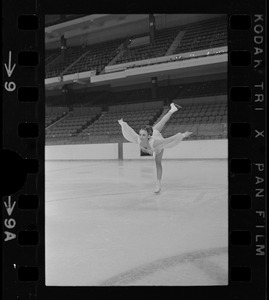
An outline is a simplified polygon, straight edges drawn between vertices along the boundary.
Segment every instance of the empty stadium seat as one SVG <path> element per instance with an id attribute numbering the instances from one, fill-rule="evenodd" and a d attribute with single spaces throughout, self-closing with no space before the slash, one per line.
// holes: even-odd
<path id="1" fill-rule="evenodd" d="M 223 46 L 223 45 L 227 45 L 227 35 L 226 22 L 227 22 L 225 17 L 219 17 L 221 18 L 216 18 L 202 21 L 191 24 L 189 24 L 184 27 L 185 33 L 181 41 L 179 46 L 175 49 L 174 53 L 180 53 L 200 50 L 202 49 L 206 49 Z"/>

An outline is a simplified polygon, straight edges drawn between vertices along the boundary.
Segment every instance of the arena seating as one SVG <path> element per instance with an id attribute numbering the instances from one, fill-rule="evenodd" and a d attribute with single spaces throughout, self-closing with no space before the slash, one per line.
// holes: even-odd
<path id="1" fill-rule="evenodd" d="M 164 56 L 178 33 L 182 30 L 186 31 L 178 47 L 173 52 L 173 54 L 212 48 L 223 46 L 227 45 L 227 33 L 226 24 L 227 22 L 225 17 L 222 17 L 194 23 L 185 26 L 168 28 L 156 31 L 155 41 L 152 44 L 135 47 L 131 49 L 126 49 L 123 54 L 116 62 L 116 64 L 129 62 Z"/>
<path id="2" fill-rule="evenodd" d="M 184 84 L 177 84 L 166 86 L 161 86 L 157 88 L 155 100 L 152 96 L 151 88 L 143 88 L 132 90 L 120 92 L 110 92 L 104 97 L 104 101 L 108 101 L 109 98 L 109 104 L 113 103 L 118 104 L 123 103 L 128 104 L 145 101 L 146 102 L 150 101 L 163 100 L 172 100 L 176 98 L 178 99 L 199 97 L 203 96 L 207 96 L 222 95 L 227 94 L 227 81 L 222 79 L 220 80 L 208 81 L 192 83 Z"/>
<path id="3" fill-rule="evenodd" d="M 89 108 L 88 110 L 84 108 L 85 109 L 81 110 L 76 111 L 76 110 L 68 115 L 62 120 L 55 125 L 46 130 L 46 138 L 57 137 L 61 137 L 72 136 L 76 135 L 95 120 L 97 118 L 98 114 L 99 113 L 91 113 Z"/>
<path id="4" fill-rule="evenodd" d="M 87 71 L 92 70 L 96 70 L 98 74 L 110 61 L 116 54 L 116 50 L 120 45 L 123 41 L 123 39 L 116 40 L 90 45 L 83 47 L 71 47 L 67 49 L 65 55 L 62 60 L 56 63 L 49 67 L 46 71 L 46 78 L 58 76 L 62 73 L 64 75 Z M 74 65 L 68 68 L 72 63 L 75 63 Z M 63 71 L 67 68 L 66 72 Z M 74 61 L 78 60 L 76 63 Z"/>
<path id="5" fill-rule="evenodd" d="M 107 93 L 104 89 L 104 91 L 100 90 L 102 91 L 93 91 L 85 93 L 78 94 L 74 99 L 70 99 L 70 105 L 72 105 L 74 107 L 84 107 L 101 106 L 102 104 L 102 99 L 107 99 Z"/>
<path id="6" fill-rule="evenodd" d="M 168 100 L 200 97 L 205 96 L 223 95 L 227 94 L 227 79 L 222 79 L 220 80 L 208 81 L 180 84 L 175 84 L 167 86 L 161 86 L 157 87 L 156 98 L 153 98 L 151 88 L 139 88 L 130 90 L 118 91 L 101 90 L 86 92 L 77 95 L 73 102 L 69 101 L 69 105 L 78 106 L 107 106 L 115 104 L 122 104 L 120 103 L 128 104 L 146 102 L 160 100 Z M 47 103 L 55 104 L 59 105 L 63 96 L 58 96 L 58 101 L 56 96 L 47 98 Z"/>
<path id="7" fill-rule="evenodd" d="M 177 95 L 176 94 L 176 98 L 193 98 L 201 96 L 209 96 L 227 94 L 227 80 L 223 79 L 219 80 L 217 80 L 198 82 L 181 85 L 179 87 L 179 91 Z"/>
<path id="8" fill-rule="evenodd" d="M 226 18 L 221 17 L 194 23 L 179 27 L 180 26 L 156 30 L 154 42 L 148 44 L 122 50 L 122 53 L 114 63 L 115 64 L 123 63 L 165 56 L 167 51 L 172 44 L 179 31 L 184 30 L 185 32 L 179 46 L 175 48 L 173 54 L 217 47 L 227 45 L 227 41 Z M 62 60 L 50 65 L 46 70 L 46 78 L 55 77 L 59 76 L 61 73 L 66 74 L 70 74 L 92 70 L 96 70 L 98 75 L 102 71 L 117 54 L 118 47 L 123 43 L 124 39 L 119 39 L 81 47 L 73 47 L 67 48 L 64 56 L 62 56 Z M 59 50 L 54 51 L 50 50 L 46 55 L 46 64 L 50 62 L 60 54 Z M 134 36 L 130 38 L 135 38 L 138 36 Z M 75 64 L 71 66 L 74 62 Z"/>
<path id="9" fill-rule="evenodd" d="M 45 16 L 45 25 L 46 27 L 58 24 L 69 21 L 75 19 L 80 18 L 84 16 L 88 16 L 85 14 L 74 14 L 70 15 L 49 15 Z"/>
<path id="10" fill-rule="evenodd" d="M 178 132 L 193 131 L 193 135 L 188 139 L 227 138 L 227 104 L 221 95 L 227 95 L 227 79 L 218 79 L 190 83 L 186 82 L 164 86 L 159 82 L 156 92 L 156 98 L 153 94 L 151 87 L 137 87 L 132 89 L 121 90 L 107 86 L 101 90 L 99 86 L 94 87 L 94 91 L 87 92 L 75 91 L 73 99 L 59 95 L 50 96 L 47 102 L 48 105 L 63 105 L 73 106 L 74 111 L 70 112 L 66 108 L 62 109 L 54 107 L 46 108 L 46 116 L 45 123 L 47 140 L 59 141 L 64 137 L 69 142 L 103 142 L 124 141 L 117 119 L 123 118 L 137 133 L 142 125 L 154 124 L 158 119 L 169 107 L 164 105 L 177 98 L 184 103 L 183 108 L 180 112 L 174 114 L 163 130 L 163 136 L 170 136 Z M 136 61 L 168 55 L 214 48 L 227 45 L 227 18 L 225 16 L 192 23 L 186 25 L 156 30 L 154 42 L 144 45 L 122 48 L 126 38 L 108 41 L 91 45 L 67 48 L 64 53 L 60 49 L 46 50 L 45 56 L 46 70 L 46 78 L 92 70 L 96 70 L 98 74 L 102 73 L 105 66 Z M 145 32 L 144 34 L 130 36 L 131 40 L 150 34 Z M 96 111 L 90 109 L 94 106 L 99 106 L 100 110 Z M 162 105 L 155 105 L 155 101 L 162 101 Z"/>
<path id="11" fill-rule="evenodd" d="M 116 92 L 112 93 L 112 99 L 111 103 L 115 103 L 118 104 L 123 103 L 127 104 L 136 103 L 141 103 L 144 101 L 148 101 L 152 99 L 151 90 L 150 88 L 146 88 L 142 89 L 138 89 L 121 92 Z M 155 101 L 157 100 L 155 99 L 154 99 Z"/>
<path id="12" fill-rule="evenodd" d="M 58 120 L 65 114 L 62 113 L 51 113 L 53 114 L 46 115 L 45 120 L 45 128 L 56 122 Z"/>
<path id="13" fill-rule="evenodd" d="M 144 101 L 156 101 L 156 99 L 152 98 L 151 92 L 151 88 L 145 88 L 143 89 L 137 89 L 121 91 L 103 91 L 95 92 L 95 94 L 89 93 L 85 94 L 79 101 L 83 100 L 84 103 L 88 102 L 94 105 L 100 105 L 107 106 L 111 105 L 124 103 L 125 104 L 140 103 Z M 163 97 L 158 97 L 159 100 Z"/>
<path id="14" fill-rule="evenodd" d="M 215 80 L 182 84 L 176 84 L 168 86 L 161 86 L 157 88 L 157 99 L 151 99 L 151 88 L 146 88 L 113 92 L 109 91 L 92 91 L 86 94 L 82 92 L 81 96 L 77 96 L 77 108 L 74 106 L 77 113 L 71 113 L 66 117 L 55 125 L 51 126 L 47 132 L 46 137 L 82 137 L 86 136 L 97 137 L 103 136 L 102 142 L 105 142 L 105 134 L 111 142 L 111 136 L 118 136 L 120 139 L 121 133 L 117 120 L 122 118 L 130 124 L 137 131 L 142 125 L 149 124 L 153 124 L 161 114 L 163 109 L 163 101 L 161 106 L 156 105 L 156 100 L 161 100 L 165 99 L 166 104 L 175 99 L 185 102 L 181 111 L 173 116 L 164 129 L 164 135 L 169 136 L 179 131 L 187 130 L 195 132 L 189 139 L 213 137 L 220 138 L 227 136 L 223 131 L 224 124 L 227 124 L 227 104 L 221 95 L 227 94 L 226 79 Z M 63 111 L 56 114 L 50 112 L 46 118 L 46 126 L 51 124 L 63 116 Z M 95 102 L 99 104 L 100 112 L 91 114 L 89 111 Z M 202 103 L 211 98 L 214 103 Z M 114 106 L 107 107 L 109 103 L 114 103 Z M 80 106 L 80 113 L 77 112 Z M 101 112 L 103 104 L 103 112 Z"/>
<path id="15" fill-rule="evenodd" d="M 194 132 L 190 139 L 209 138 L 223 138 L 228 134 L 224 132 L 224 128 L 227 123 L 227 103 L 209 103 L 207 104 L 201 104 L 185 105 L 182 110 L 172 116 L 172 117 L 166 125 L 163 132 L 164 136 L 170 136 L 178 132 L 183 132 L 187 130 Z"/>
<path id="16" fill-rule="evenodd" d="M 115 40 L 96 44 L 89 46 L 88 45 L 87 51 L 88 50 L 87 54 L 84 56 L 75 64 L 63 74 L 71 74 L 79 72 L 84 72 L 90 70 L 96 70 L 98 75 L 102 70 L 110 61 L 116 54 L 116 50 L 120 45 L 123 41 L 123 39 L 117 39 L 119 40 Z"/>
<path id="17" fill-rule="evenodd" d="M 107 135 L 121 135 L 121 129 L 118 123 L 119 119 L 123 118 L 134 130 L 139 131 L 142 125 L 153 124 L 156 119 L 160 114 L 162 109 L 162 104 L 158 105 L 151 104 L 146 107 L 142 107 L 146 104 L 136 104 L 135 109 L 132 109 L 132 105 L 126 105 L 111 107 L 109 111 L 102 114 L 102 116 L 91 125 L 83 131 L 80 135 Z"/>
<path id="18" fill-rule="evenodd" d="M 46 132 L 46 139 L 55 138 L 60 140 L 60 138 L 70 138 L 68 143 L 77 142 L 88 142 L 99 143 L 125 141 L 122 135 L 118 121 L 122 117 L 137 133 L 143 125 L 153 125 L 161 115 L 163 109 L 163 105 L 160 106 L 148 103 L 138 103 L 134 104 L 119 105 L 110 107 L 108 111 L 101 113 L 91 113 L 87 112 L 90 108 L 82 107 L 80 113 L 71 113 L 55 125 L 51 126 Z M 168 137 L 179 132 L 192 131 L 193 135 L 188 139 L 198 139 L 227 138 L 227 103 L 223 102 L 216 102 L 214 103 L 200 103 L 184 105 L 182 110 L 174 114 L 164 128 L 162 133 L 164 137 Z M 147 104 L 147 108 L 142 106 Z"/>
<path id="19" fill-rule="evenodd" d="M 60 49 L 56 49 L 54 50 L 46 50 L 45 55 L 45 65 L 46 65 L 52 61 L 58 56 L 59 56 L 61 52 L 60 53 Z"/>
<path id="20" fill-rule="evenodd" d="M 54 123 L 68 114 L 69 109 L 66 107 L 62 106 L 46 106 L 45 112 L 46 110 L 45 117 L 45 128 L 46 128 Z"/>
<path id="21" fill-rule="evenodd" d="M 167 99 L 171 100 L 177 98 L 181 90 L 181 86 L 177 84 L 176 85 L 162 86 L 158 86 L 157 90 L 157 94 L 158 98 Z"/>
<path id="22" fill-rule="evenodd" d="M 174 53 L 181 53 L 193 51 L 197 51 L 202 49 L 206 49 L 218 47 L 227 45 L 227 20 L 225 16 L 220 18 L 212 19 L 190 24 L 183 29 L 186 31 L 181 41 L 179 46 L 175 49 Z"/>
<path id="23" fill-rule="evenodd" d="M 227 94 L 226 87 L 226 80 L 214 80 L 216 81 L 211 81 L 181 85 L 177 84 L 166 86 L 161 86 L 157 88 L 156 97 L 157 98 L 153 98 L 151 88 L 142 88 L 130 90 L 112 92 L 110 91 L 100 91 L 87 93 L 77 101 L 85 103 L 88 102 L 95 105 L 103 105 L 105 106 L 115 104 L 119 104 L 123 103 L 126 104 L 146 102 L 160 100 L 172 100 L 176 98 L 180 99 L 185 98 L 203 96 L 209 96 L 223 94 Z"/>
<path id="24" fill-rule="evenodd" d="M 55 77 L 59 76 L 70 64 L 74 62 L 84 53 L 89 50 L 89 46 L 85 46 L 87 47 L 73 47 L 67 48 L 65 54 L 62 59 L 63 60 L 49 66 L 50 67 L 46 69 L 46 78 Z"/>
<path id="25" fill-rule="evenodd" d="M 116 64 L 122 63 L 147 59 L 156 57 L 160 57 L 165 56 L 166 53 L 174 39 L 178 33 L 179 30 L 177 26 L 173 28 L 169 28 L 156 31 L 154 42 L 151 43 L 147 45 L 143 45 L 135 47 L 129 49 L 129 48 L 125 49 L 122 55 L 116 62 Z M 136 37 L 131 37 L 134 38 Z"/>

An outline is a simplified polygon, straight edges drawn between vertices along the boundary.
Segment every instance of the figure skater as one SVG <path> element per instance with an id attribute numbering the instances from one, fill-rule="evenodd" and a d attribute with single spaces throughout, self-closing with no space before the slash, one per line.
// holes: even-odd
<path id="1" fill-rule="evenodd" d="M 164 138 L 161 133 L 161 131 L 166 123 L 170 118 L 172 114 L 182 108 L 182 107 L 176 104 L 170 104 L 170 109 L 154 127 L 147 125 L 142 127 L 139 132 L 139 136 L 123 119 L 117 120 L 121 126 L 123 137 L 128 141 L 139 145 L 141 149 L 144 153 L 148 153 L 154 156 L 156 165 L 157 173 L 157 182 L 153 192 L 158 193 L 161 191 L 162 167 L 162 159 L 165 148 L 169 148 L 173 147 L 177 145 L 185 138 L 192 134 L 192 132 L 178 133 L 168 138 Z"/>

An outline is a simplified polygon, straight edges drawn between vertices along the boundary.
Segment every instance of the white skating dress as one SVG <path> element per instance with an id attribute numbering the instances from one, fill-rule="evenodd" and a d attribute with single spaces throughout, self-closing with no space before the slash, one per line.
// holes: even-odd
<path id="1" fill-rule="evenodd" d="M 120 123 L 123 135 L 126 140 L 133 143 L 138 144 L 143 152 L 146 152 L 152 155 L 153 154 L 155 155 L 159 153 L 164 149 L 167 148 L 171 148 L 177 145 L 183 140 L 185 134 L 179 133 L 168 138 L 164 138 L 159 131 L 153 128 L 153 134 L 150 139 L 149 141 L 150 149 L 142 147 L 141 145 L 141 141 L 139 136 L 126 122 L 122 121 Z"/>

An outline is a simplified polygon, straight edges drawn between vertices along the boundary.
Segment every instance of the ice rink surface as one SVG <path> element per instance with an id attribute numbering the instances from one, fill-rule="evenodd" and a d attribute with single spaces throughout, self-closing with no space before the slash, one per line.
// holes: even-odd
<path id="1" fill-rule="evenodd" d="M 138 285 L 142 286 L 187 285 L 193 286 L 206 285 L 228 285 L 228 169 L 227 160 L 163 160 L 163 176 L 162 191 L 157 196 L 153 191 L 155 183 L 156 171 L 154 160 L 142 160 L 108 161 L 45 161 L 45 239 L 46 285 L 55 286 L 127 286 Z"/>

